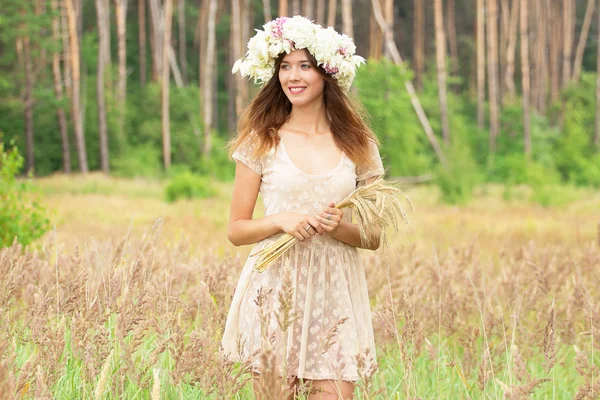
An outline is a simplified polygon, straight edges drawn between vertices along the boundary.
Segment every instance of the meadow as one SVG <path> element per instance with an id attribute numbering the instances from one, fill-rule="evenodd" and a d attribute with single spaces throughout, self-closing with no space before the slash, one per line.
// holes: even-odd
<path id="1" fill-rule="evenodd" d="M 211 199 L 164 202 L 164 183 L 150 180 L 124 180 L 94 174 L 70 179 L 60 175 L 35 180 L 55 228 L 34 245 L 26 249 L 17 244 L 0 251 L 0 393 L 2 398 L 191 399 L 252 399 L 252 390 L 246 365 L 228 362 L 219 348 L 221 333 L 239 273 L 250 247 L 236 248 L 227 242 L 226 233 L 231 183 L 217 183 L 218 195 Z M 378 369 L 365 361 L 356 399 L 595 399 L 600 397 L 600 195 L 591 189 L 559 187 L 554 195 L 569 198 L 544 207 L 532 202 L 529 188 L 487 185 L 479 188 L 468 206 L 440 205 L 437 189 L 426 185 L 405 189 L 416 209 L 408 215 L 412 223 L 391 240 L 388 247 L 373 252 L 363 251 L 376 333 Z M 282 399 L 280 390 L 271 380 L 269 358 L 266 353 L 261 383 L 267 398 Z M 261 216 L 260 204 L 254 216 Z"/>

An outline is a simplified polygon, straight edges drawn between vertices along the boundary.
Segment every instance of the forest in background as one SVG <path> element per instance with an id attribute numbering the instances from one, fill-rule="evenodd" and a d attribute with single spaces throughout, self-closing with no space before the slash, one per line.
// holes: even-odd
<path id="1" fill-rule="evenodd" d="M 22 170 L 40 176 L 59 171 L 68 173 L 98 170 L 120 176 L 167 177 L 190 171 L 196 175 L 230 180 L 234 170 L 224 147 L 234 131 L 238 114 L 258 88 L 230 73 L 233 62 L 244 54 L 246 41 L 268 20 L 278 15 L 302 14 L 354 37 L 358 53 L 369 60 L 358 72 L 352 92 L 366 106 L 372 127 L 382 141 L 382 152 L 391 177 L 434 178 L 449 199 L 461 199 L 477 182 L 541 185 L 560 183 L 600 186 L 600 141 L 598 68 L 600 7 L 597 0 L 297 0 L 291 1 L 225 0 L 0 0 L 0 134 L 6 146 L 13 138 L 26 159 Z"/>

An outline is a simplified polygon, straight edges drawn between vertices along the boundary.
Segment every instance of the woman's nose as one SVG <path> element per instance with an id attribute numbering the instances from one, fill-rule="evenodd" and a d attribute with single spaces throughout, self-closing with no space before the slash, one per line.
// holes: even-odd
<path id="1" fill-rule="evenodd" d="M 297 68 L 296 67 L 292 67 L 290 71 L 290 75 L 289 79 L 292 81 L 294 81 L 298 80 L 299 76 L 299 73 Z"/>

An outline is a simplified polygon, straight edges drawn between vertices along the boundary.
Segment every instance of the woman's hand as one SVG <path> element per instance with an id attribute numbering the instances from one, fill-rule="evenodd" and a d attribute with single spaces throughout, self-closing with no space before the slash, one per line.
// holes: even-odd
<path id="1" fill-rule="evenodd" d="M 335 202 L 330 202 L 326 208 L 315 216 L 316 220 L 320 223 L 323 229 L 326 233 L 330 235 L 336 232 L 339 227 L 342 220 L 343 214 L 343 210 L 335 208 Z"/>
<path id="2" fill-rule="evenodd" d="M 308 239 L 316 234 L 322 235 L 324 232 L 323 228 L 314 216 L 285 212 L 277 214 L 277 223 L 280 229 L 284 232 L 292 235 L 300 241 Z"/>

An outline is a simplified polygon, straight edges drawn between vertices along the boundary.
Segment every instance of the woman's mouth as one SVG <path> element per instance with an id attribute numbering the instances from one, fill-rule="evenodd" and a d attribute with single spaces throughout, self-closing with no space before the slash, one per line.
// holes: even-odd
<path id="1" fill-rule="evenodd" d="M 307 87 L 289 87 L 289 91 L 293 94 L 299 94 L 303 92 L 306 88 Z"/>

